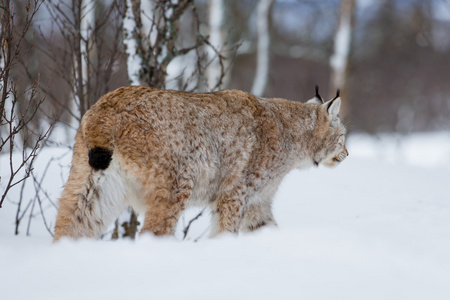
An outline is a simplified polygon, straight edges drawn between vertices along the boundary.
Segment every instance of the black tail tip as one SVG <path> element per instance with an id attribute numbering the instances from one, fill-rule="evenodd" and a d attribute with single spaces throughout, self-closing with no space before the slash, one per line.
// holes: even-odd
<path id="1" fill-rule="evenodd" d="M 89 156 L 89 164 L 93 169 L 98 170 L 105 170 L 109 165 L 112 159 L 112 151 L 109 149 L 101 147 L 95 147 L 89 151 L 88 158 Z"/>

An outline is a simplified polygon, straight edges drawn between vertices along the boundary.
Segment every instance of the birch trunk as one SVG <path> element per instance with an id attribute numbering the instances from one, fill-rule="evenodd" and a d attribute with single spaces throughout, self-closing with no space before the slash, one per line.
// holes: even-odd
<path id="1" fill-rule="evenodd" d="M 89 88 L 90 87 L 89 80 L 90 69 L 89 62 L 90 62 L 89 51 L 91 47 L 91 36 L 95 21 L 95 5 L 94 0 L 83 0 L 81 10 L 81 19 L 80 30 L 81 38 L 80 42 L 81 56 L 81 64 L 83 88 L 83 93 L 89 98 L 90 93 Z M 87 110 L 90 106 L 89 99 L 88 100 L 85 109 Z"/>
<path id="2" fill-rule="evenodd" d="M 211 45 L 219 51 L 224 45 L 224 39 L 222 30 L 223 22 L 224 0 L 211 0 L 209 10 L 209 23 L 210 31 L 209 40 Z M 220 61 L 215 52 L 212 48 L 208 47 L 208 59 L 210 62 L 206 72 L 207 86 L 208 91 L 213 91 L 219 83 L 221 76 L 222 72 L 220 64 Z"/>
<path id="3" fill-rule="evenodd" d="M 136 30 L 137 26 L 133 10 L 133 0 L 126 0 L 125 7 L 125 15 L 123 21 L 123 43 L 124 43 L 127 56 L 127 68 L 128 78 L 131 85 L 136 86 L 141 84 L 140 75 L 140 71 L 142 67 L 142 57 L 138 53 L 138 42 L 137 40 L 138 36 Z"/>
<path id="4" fill-rule="evenodd" d="M 334 41 L 334 49 L 333 54 L 330 59 L 331 74 L 330 93 L 333 98 L 337 89 L 341 90 L 342 101 L 340 113 L 342 118 L 347 121 L 350 111 L 348 93 L 348 74 L 350 55 L 352 34 L 354 23 L 356 5 L 354 0 L 341 0 L 341 4 L 337 28 Z"/>
<path id="5" fill-rule="evenodd" d="M 270 58 L 270 39 L 269 24 L 271 9 L 275 0 L 260 0 L 257 9 L 257 40 L 258 38 L 257 47 L 257 63 L 256 72 L 254 80 L 252 89 L 252 93 L 257 96 L 263 96 L 267 85 L 268 81 Z"/>

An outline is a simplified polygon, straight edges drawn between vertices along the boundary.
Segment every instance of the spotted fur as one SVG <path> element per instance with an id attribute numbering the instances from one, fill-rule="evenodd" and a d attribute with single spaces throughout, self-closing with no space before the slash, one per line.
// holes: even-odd
<path id="1" fill-rule="evenodd" d="M 317 90 L 315 97 L 306 103 L 295 102 L 283 99 L 258 98 L 248 93 L 236 90 L 226 90 L 214 93 L 202 94 L 162 90 L 144 87 L 123 87 L 103 96 L 83 117 L 76 138 L 70 175 L 60 200 L 55 230 L 55 240 L 65 236 L 71 238 L 98 237 L 126 206 L 131 206 L 145 216 L 142 230 L 159 235 L 172 234 L 181 212 L 189 205 L 209 205 L 212 211 L 213 235 L 222 232 L 251 231 L 266 225 L 276 225 L 271 209 L 273 197 L 283 177 L 293 169 L 322 164 L 333 167 L 346 158 L 348 154 L 344 144 L 346 131 L 338 117 L 340 102 L 339 97 L 324 103 Z"/>

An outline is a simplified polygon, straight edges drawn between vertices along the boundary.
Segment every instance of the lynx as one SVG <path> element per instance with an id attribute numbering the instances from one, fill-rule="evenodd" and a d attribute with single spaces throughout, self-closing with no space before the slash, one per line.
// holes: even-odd
<path id="1" fill-rule="evenodd" d="M 227 232 L 252 231 L 267 225 L 276 225 L 272 212 L 272 199 L 283 177 L 295 168 L 301 169 L 322 164 L 330 167 L 338 164 L 349 155 L 344 144 L 346 131 L 338 116 L 341 100 L 338 92 L 335 98 L 327 102 L 320 97 L 317 86 L 315 97 L 305 103 L 276 98 L 272 99 L 260 98 L 239 90 L 225 90 L 213 93 L 191 93 L 144 87 L 123 87 L 107 94 L 99 99 L 83 117 L 76 136 L 70 173 L 59 203 L 54 239 L 67 238 L 98 237 L 116 219 L 123 209 L 130 206 L 139 213 L 145 214 L 142 232 L 150 232 L 156 235 L 172 235 L 180 214 L 187 206 L 210 205 L 212 217 L 212 235 Z"/>

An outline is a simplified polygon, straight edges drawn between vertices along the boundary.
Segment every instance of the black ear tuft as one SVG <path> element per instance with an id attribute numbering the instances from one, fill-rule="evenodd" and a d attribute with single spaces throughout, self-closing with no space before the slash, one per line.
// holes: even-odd
<path id="1" fill-rule="evenodd" d="M 112 159 L 112 151 L 106 148 L 100 147 L 96 147 L 92 149 L 90 149 L 88 154 L 89 160 L 89 164 L 93 169 L 98 170 L 105 170 L 109 165 Z"/>
<path id="2" fill-rule="evenodd" d="M 338 98 L 339 96 L 340 98 L 340 89 L 337 89 L 337 92 L 335 98 L 333 100 Z"/>
<path id="3" fill-rule="evenodd" d="M 319 88 L 317 84 L 315 87 L 315 97 L 321 101 L 323 104 L 324 102 L 324 101 L 322 97 L 321 97 L 319 93 Z"/>

